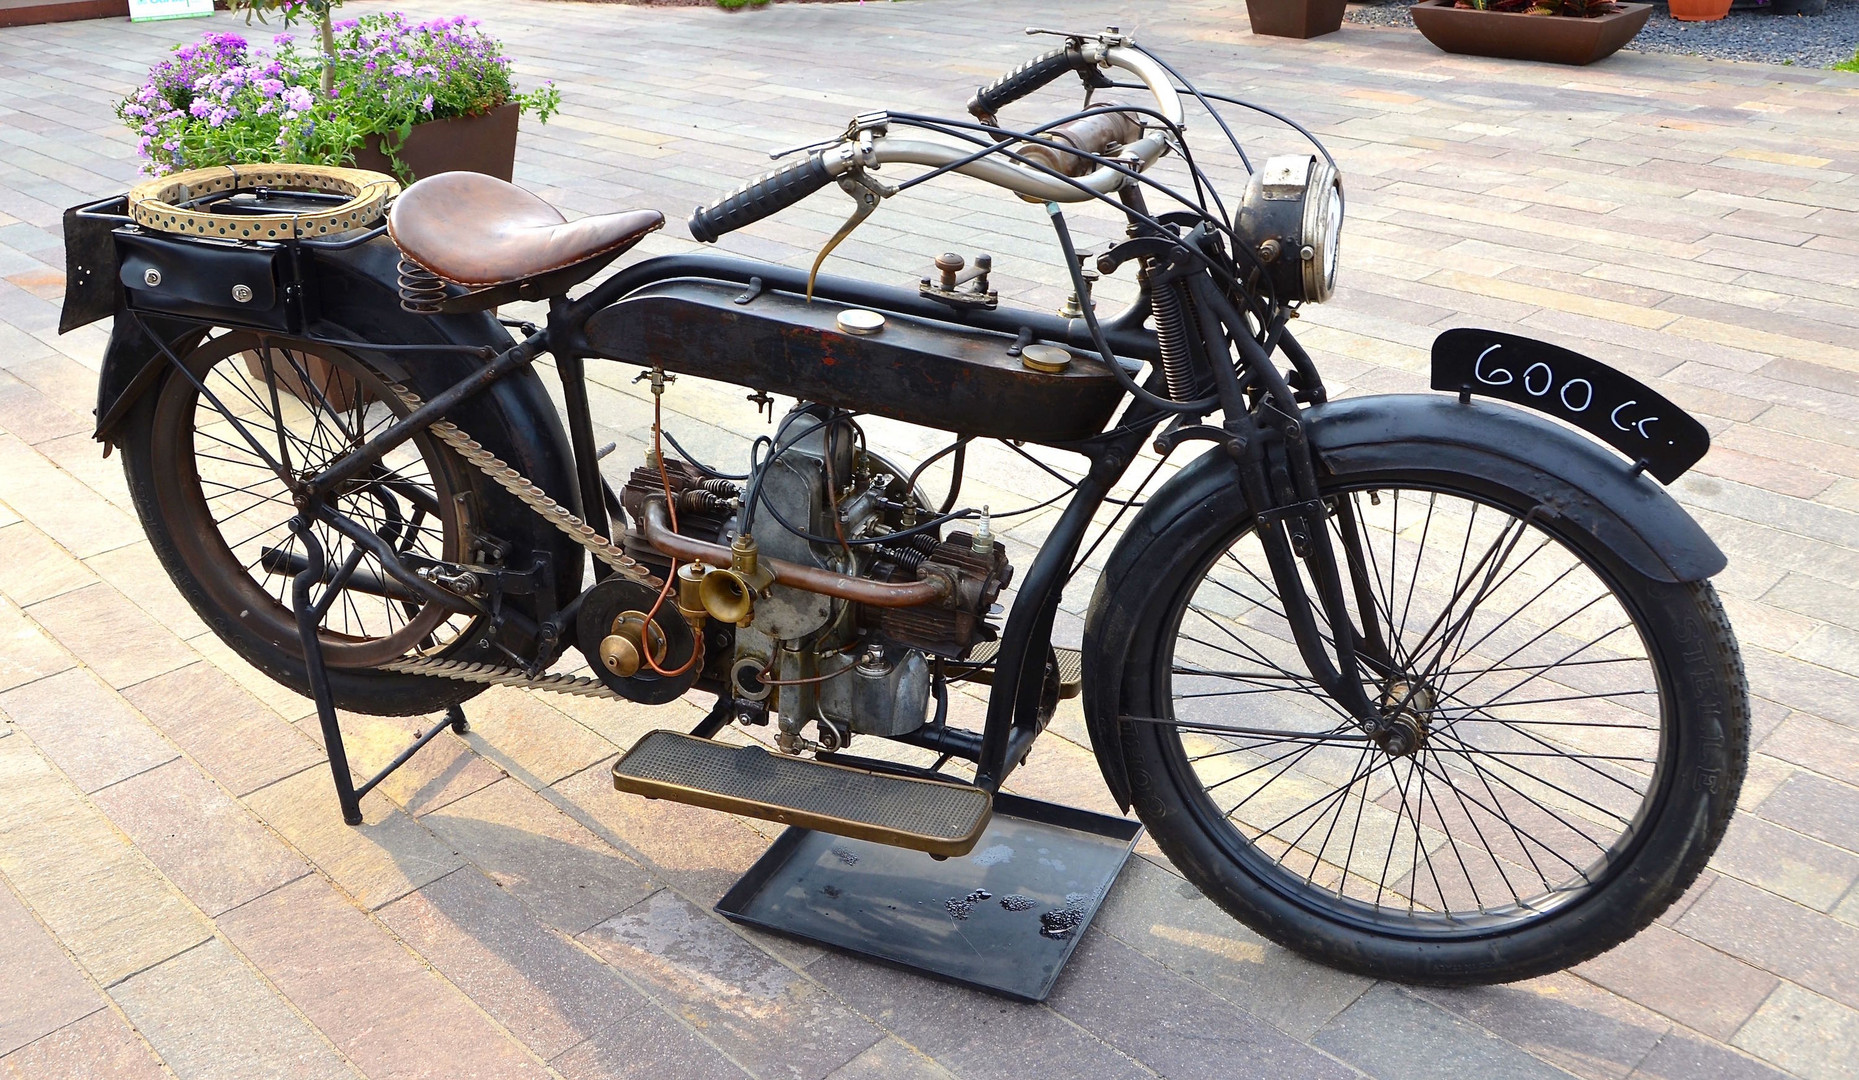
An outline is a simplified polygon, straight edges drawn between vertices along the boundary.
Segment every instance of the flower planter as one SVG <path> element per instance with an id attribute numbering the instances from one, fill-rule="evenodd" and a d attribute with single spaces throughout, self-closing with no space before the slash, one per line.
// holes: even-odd
<path id="1" fill-rule="evenodd" d="M 432 121 L 414 126 L 397 154 L 416 179 L 450 171 L 472 171 L 496 177 L 507 182 L 512 179 L 520 106 L 512 101 L 481 115 Z M 396 175 L 391 162 L 382 151 L 379 136 L 370 135 L 355 153 L 354 167 Z"/>
<path id="2" fill-rule="evenodd" d="M 1332 33 L 1340 29 L 1347 0 L 1246 0 L 1252 34 L 1307 39 Z"/>
<path id="3" fill-rule="evenodd" d="M 1669 11 L 1672 18 L 1681 21 L 1715 21 L 1726 17 L 1731 5 L 1731 0 L 1668 0 Z"/>
<path id="4" fill-rule="evenodd" d="M 1654 6 L 1649 3 L 1624 3 L 1622 11 L 1593 18 L 1532 15 L 1456 8 L 1451 0 L 1424 0 L 1410 9 L 1415 26 L 1433 44 L 1448 53 L 1577 65 L 1585 65 L 1607 57 L 1629 42 L 1646 25 Z"/>
<path id="5" fill-rule="evenodd" d="M 0 0 L 0 28 L 67 21 L 109 18 L 126 18 L 128 14 L 128 0 L 21 0 Z"/>

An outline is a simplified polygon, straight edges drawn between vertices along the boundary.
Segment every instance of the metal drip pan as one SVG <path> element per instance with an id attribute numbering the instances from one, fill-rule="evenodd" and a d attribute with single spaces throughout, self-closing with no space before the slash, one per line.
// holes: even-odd
<path id="1" fill-rule="evenodd" d="M 732 920 L 1027 1001 L 1043 1001 L 1126 862 L 1143 827 L 1137 821 L 1001 794 L 995 797 L 993 819 L 970 854 L 939 861 L 924 853 L 790 827 L 715 907 Z"/>

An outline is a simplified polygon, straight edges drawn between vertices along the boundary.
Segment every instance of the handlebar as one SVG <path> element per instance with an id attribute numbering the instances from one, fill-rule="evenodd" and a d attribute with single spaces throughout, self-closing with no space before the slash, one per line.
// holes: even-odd
<path id="1" fill-rule="evenodd" d="M 692 236 L 700 242 L 712 243 L 722 235 L 793 205 L 830 183 L 833 178 L 824 161 L 822 153 L 816 152 L 801 161 L 764 175 L 744 185 L 710 208 L 698 207 L 687 223 Z"/>
<path id="2" fill-rule="evenodd" d="M 1068 72 L 1081 69 L 1087 71 L 1092 67 L 1084 58 L 1080 49 L 1067 46 L 1050 51 L 1025 63 L 978 90 L 967 106 L 969 113 L 985 124 L 993 125 L 999 109 L 1036 91 Z"/>
<path id="3" fill-rule="evenodd" d="M 806 160 L 756 179 L 712 207 L 695 210 L 690 220 L 691 234 L 701 242 L 713 242 L 720 236 L 790 206 L 855 168 L 891 163 L 954 167 L 953 171 L 999 186 L 1032 201 L 1071 203 L 1113 193 L 1127 182 L 1126 168 L 1141 172 L 1159 158 L 1169 145 L 1164 131 L 1156 129 L 1125 145 L 1119 155 L 1125 169 L 1102 166 L 1070 181 L 992 156 L 965 161 L 975 149 L 926 139 L 897 138 L 876 131 L 866 147 L 846 141 L 809 156 Z M 1167 69 L 1134 48 L 1087 40 L 1078 51 L 1079 63 L 1119 68 L 1139 78 L 1155 98 L 1156 110 L 1174 129 L 1182 126 L 1184 110 Z M 985 88 L 975 99 L 1011 92 L 1011 97 L 992 97 L 998 103 L 1026 95 L 1070 68 L 1069 48 L 1039 57 Z M 1083 160 L 1072 154 L 1062 154 L 1060 167 Z M 1066 66 L 1053 71 L 1055 55 L 1066 56 Z"/>

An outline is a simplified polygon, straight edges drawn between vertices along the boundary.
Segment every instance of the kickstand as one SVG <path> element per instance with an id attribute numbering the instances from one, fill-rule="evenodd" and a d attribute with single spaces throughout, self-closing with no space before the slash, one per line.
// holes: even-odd
<path id="1" fill-rule="evenodd" d="M 415 741 L 374 776 L 358 786 L 354 785 L 334 704 L 318 631 L 322 619 L 358 566 L 364 553 L 358 547 L 324 583 L 328 564 L 324 550 L 308 523 L 301 516 L 292 518 L 289 526 L 305 547 L 306 567 L 293 578 L 292 597 L 311 695 L 316 708 L 344 821 L 351 826 L 359 826 L 363 820 L 359 800 L 446 729 L 462 734 L 469 728 L 461 706 L 448 705 L 445 720 L 416 735 Z M 325 583 L 321 598 L 313 603 L 309 597 L 312 585 Z"/>

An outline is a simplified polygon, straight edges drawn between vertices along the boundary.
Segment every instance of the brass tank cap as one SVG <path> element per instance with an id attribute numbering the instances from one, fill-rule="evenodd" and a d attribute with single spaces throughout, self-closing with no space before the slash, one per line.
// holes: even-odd
<path id="1" fill-rule="evenodd" d="M 1063 347 L 1041 344 L 1030 344 L 1021 349 L 1021 360 L 1024 367 L 1034 371 L 1051 374 L 1063 373 L 1072 361 L 1072 353 Z"/>

